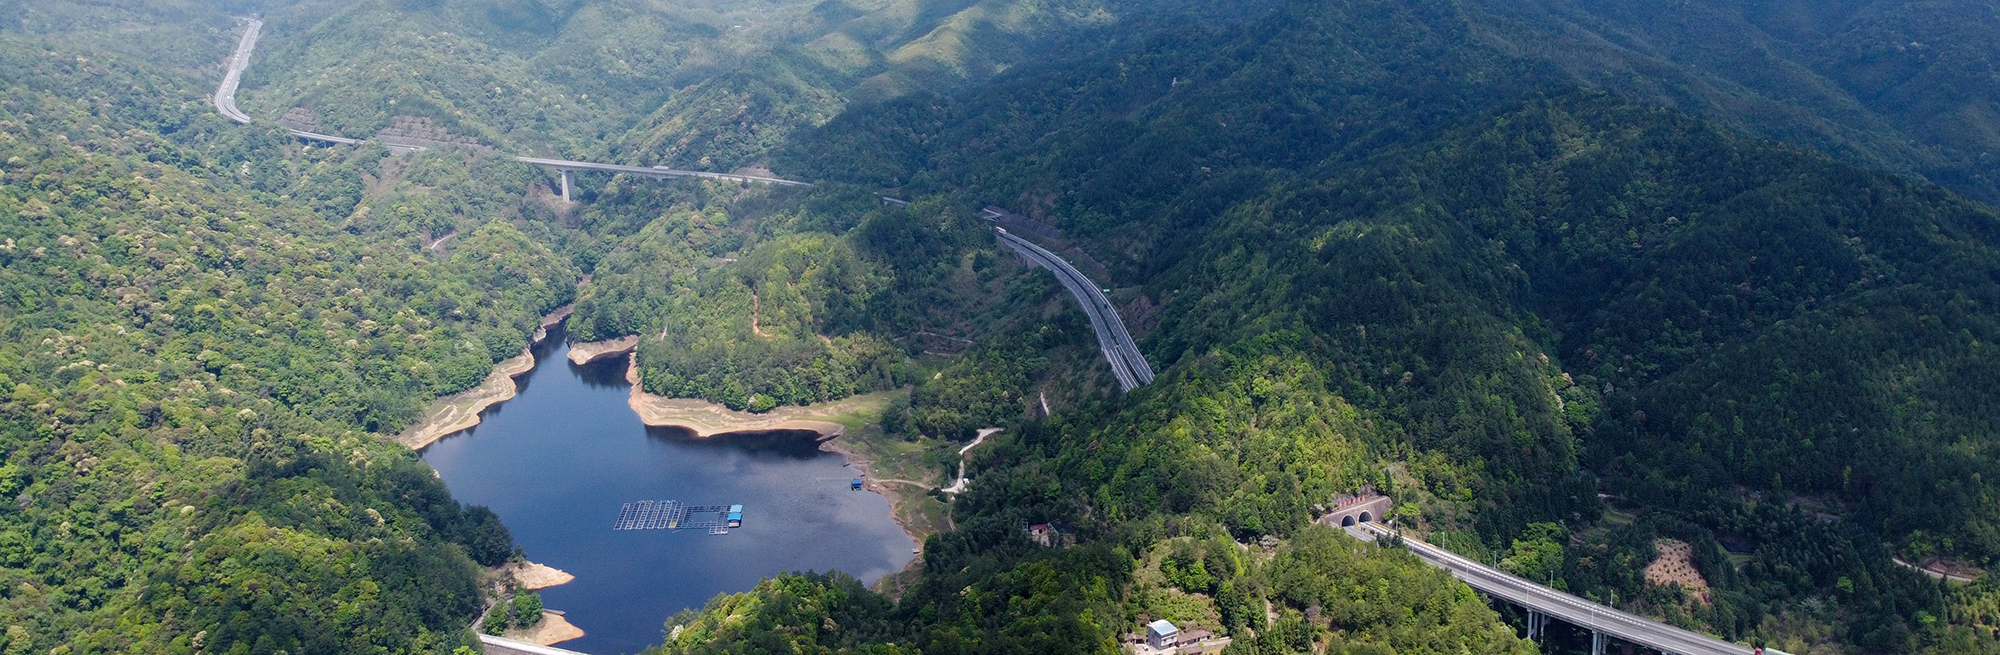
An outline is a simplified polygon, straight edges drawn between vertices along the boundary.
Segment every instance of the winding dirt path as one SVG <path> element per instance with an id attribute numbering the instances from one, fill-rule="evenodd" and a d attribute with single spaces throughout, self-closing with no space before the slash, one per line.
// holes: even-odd
<path id="1" fill-rule="evenodd" d="M 1892 557 L 1893 562 L 1904 567 L 1916 570 L 1934 579 L 1948 580 L 1959 583 L 1971 583 L 1977 581 L 1973 578 L 1947 573 L 1910 563 L 1897 557 Z"/>
<path id="2" fill-rule="evenodd" d="M 971 450 L 982 443 L 990 435 L 1002 431 L 1002 428 L 985 428 L 977 431 L 975 440 L 959 450 L 961 460 L 957 477 L 952 486 L 941 489 L 942 493 L 955 494 L 962 493 L 970 482 L 965 476 L 965 468 Z"/>

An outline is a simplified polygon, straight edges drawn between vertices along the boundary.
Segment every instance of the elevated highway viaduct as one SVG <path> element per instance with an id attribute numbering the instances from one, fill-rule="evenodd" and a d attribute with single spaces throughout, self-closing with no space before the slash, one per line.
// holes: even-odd
<path id="1" fill-rule="evenodd" d="M 1637 616 L 1559 591 L 1466 558 L 1428 543 L 1402 536 L 1400 543 L 1428 564 L 1444 569 L 1473 589 L 1524 608 L 1528 610 L 1528 638 L 1541 639 L 1551 618 L 1591 631 L 1593 655 L 1602 655 L 1609 639 L 1613 638 L 1670 655 L 1755 655 L 1756 649 Z M 1398 534 L 1380 523 L 1362 523 L 1344 528 L 1350 534 L 1366 540 L 1388 539 Z"/>
<path id="2" fill-rule="evenodd" d="M 692 178 L 807 187 L 811 187 L 811 183 L 772 177 L 698 171 L 680 170 L 657 166 L 647 167 L 597 163 L 534 157 L 516 156 L 517 161 L 558 171 L 561 177 L 561 195 L 565 201 L 571 201 L 571 186 L 570 173 L 574 171 L 591 171 L 617 173 L 659 179 Z"/>

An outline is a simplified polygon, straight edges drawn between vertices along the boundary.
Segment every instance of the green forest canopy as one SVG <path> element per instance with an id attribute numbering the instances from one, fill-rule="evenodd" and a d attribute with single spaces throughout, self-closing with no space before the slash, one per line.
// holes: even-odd
<path id="1" fill-rule="evenodd" d="M 915 389 L 883 419 L 890 431 L 960 438 L 987 424 L 1012 428 L 973 462 L 979 483 L 952 504 L 955 529 L 925 544 L 925 573 L 893 603 L 836 574 L 785 575 L 682 616 L 663 651 L 1104 652 L 1144 617 L 1173 616 L 1237 637 L 1238 652 L 1524 650 L 1468 590 L 1409 558 L 1308 527 L 1314 505 L 1367 485 L 1396 495 L 1398 519 L 1442 543 L 1639 612 L 1788 651 L 1994 652 L 1995 590 L 1934 584 L 1890 557 L 1996 564 L 1993 357 L 2000 230 L 1992 199 L 1979 63 L 1992 56 L 1970 3 L 1836 3 L 1811 9 L 1725 0 L 1657 7 L 1430 1 L 1321 3 L 987 3 L 945 11 L 920 3 L 774 5 L 774 20 L 737 35 L 738 7 L 681 11 L 621 2 L 499 2 L 273 4 L 243 106 L 265 120 L 296 106 L 357 137 L 411 116 L 505 148 L 719 169 L 761 163 L 824 183 L 808 193 L 586 177 L 580 209 L 536 200 L 544 175 L 491 153 L 303 147 L 271 129 L 227 125 L 204 102 L 231 20 L 212 6 L 0 4 L 19 24 L 0 25 L 0 331 L 0 483 L 18 502 L 0 513 L 8 649 L 73 652 L 451 652 L 483 605 L 473 566 L 504 560 L 513 544 L 490 511 L 462 507 L 408 454 L 376 439 L 517 351 L 541 313 L 575 299 L 578 338 L 647 335 L 638 356 L 647 388 L 758 409 L 904 385 Z M 1068 244 L 1100 259 L 1161 380 L 1126 397 L 1115 393 L 1084 324 L 1054 283 L 995 247 L 969 206 L 997 201 L 1062 227 Z M 1659 537 L 1686 541 L 1712 590 L 1705 602 L 1639 577 Z M 1021 536 L 1023 521 L 1064 524 L 1080 545 L 1046 550 Z M 878 189 L 918 201 L 883 209 Z"/>

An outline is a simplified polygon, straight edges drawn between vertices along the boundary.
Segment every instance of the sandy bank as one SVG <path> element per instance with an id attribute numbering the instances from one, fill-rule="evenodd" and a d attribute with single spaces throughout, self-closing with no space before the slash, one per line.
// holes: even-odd
<path id="1" fill-rule="evenodd" d="M 842 400 L 802 407 L 788 406 L 759 414 L 731 410 L 721 405 L 703 400 L 667 398 L 645 393 L 640 386 L 638 369 L 635 362 L 628 364 L 627 380 L 632 383 L 630 405 L 645 425 L 657 427 L 676 427 L 694 431 L 700 438 L 735 432 L 758 432 L 788 430 L 817 432 L 821 441 L 838 437 L 846 433 L 846 426 L 836 421 L 840 418 L 878 410 L 890 394 L 882 392 L 853 396 Z"/>
<path id="2" fill-rule="evenodd" d="M 639 338 L 638 334 L 619 338 L 593 342 L 571 344 L 568 357 L 572 363 L 579 365 L 632 353 L 635 349 Z"/>
<path id="3" fill-rule="evenodd" d="M 528 590 L 538 590 L 564 584 L 574 580 L 574 576 L 558 569 L 533 562 L 520 561 L 506 563 L 499 568 L 502 572 L 512 577 L 520 588 Z"/>
<path id="4" fill-rule="evenodd" d="M 529 628 L 507 631 L 502 637 L 544 646 L 551 646 L 560 642 L 579 638 L 587 634 L 582 630 L 569 623 L 562 614 L 554 610 L 544 610 L 542 620 Z"/>
<path id="5" fill-rule="evenodd" d="M 480 423 L 480 413 L 491 405 L 513 398 L 518 390 L 512 379 L 535 368 L 535 360 L 531 352 L 532 347 L 547 338 L 547 329 L 559 323 L 572 313 L 574 307 L 566 305 L 543 317 L 529 344 L 518 356 L 499 362 L 480 385 L 472 389 L 436 400 L 424 413 L 424 418 L 395 437 L 395 441 L 412 449 L 421 448 L 447 435 L 476 426 Z"/>

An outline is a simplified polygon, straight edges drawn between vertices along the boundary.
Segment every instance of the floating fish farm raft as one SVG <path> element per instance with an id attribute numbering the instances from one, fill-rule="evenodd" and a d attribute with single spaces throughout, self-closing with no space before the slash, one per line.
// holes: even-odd
<path id="1" fill-rule="evenodd" d="M 686 529 L 708 529 L 711 534 L 726 534 L 728 528 L 740 526 L 742 505 L 691 505 L 671 500 L 661 501 L 643 500 L 624 504 L 614 525 L 613 530 Z"/>

